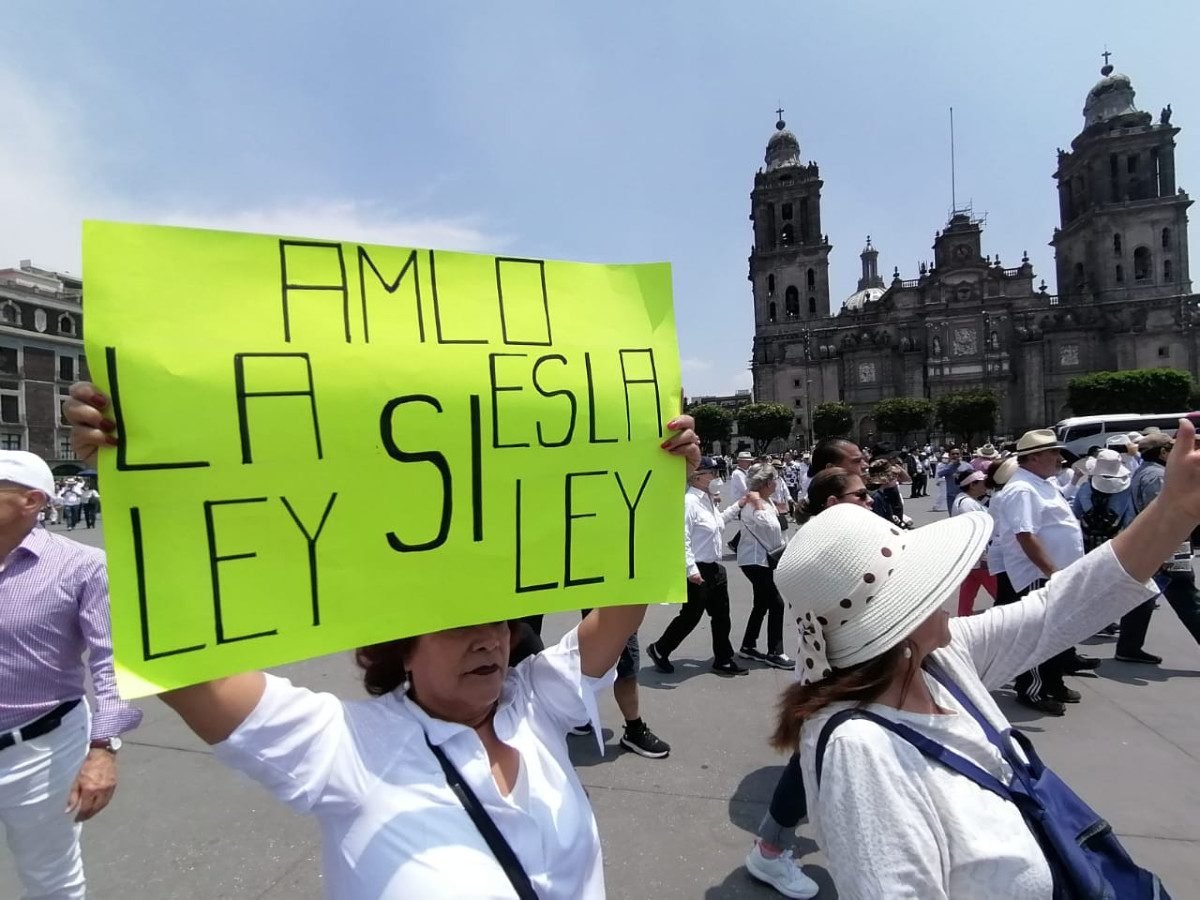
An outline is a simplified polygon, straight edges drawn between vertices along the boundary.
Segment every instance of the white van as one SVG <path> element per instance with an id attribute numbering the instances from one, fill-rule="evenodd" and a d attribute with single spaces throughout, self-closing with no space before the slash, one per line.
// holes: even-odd
<path id="1" fill-rule="evenodd" d="M 1076 455 L 1084 455 L 1093 446 L 1104 447 L 1109 436 L 1134 432 L 1144 433 L 1145 429 L 1153 426 L 1166 433 L 1174 434 L 1177 428 L 1178 420 L 1184 417 L 1190 418 L 1200 429 L 1200 412 L 1183 412 L 1172 414 L 1114 414 L 1074 417 L 1062 420 L 1054 426 L 1056 436 L 1066 449 Z"/>

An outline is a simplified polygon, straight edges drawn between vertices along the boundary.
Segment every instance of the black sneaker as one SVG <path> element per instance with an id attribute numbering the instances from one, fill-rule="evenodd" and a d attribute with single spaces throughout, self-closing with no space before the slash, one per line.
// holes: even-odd
<path id="1" fill-rule="evenodd" d="M 592 723 L 588 722 L 581 725 L 578 725 L 570 729 L 569 734 L 575 736 L 585 736 L 593 734 L 593 728 Z"/>
<path id="2" fill-rule="evenodd" d="M 1100 658 L 1083 655 L 1084 654 L 1075 653 L 1073 658 L 1064 666 L 1064 671 L 1069 674 L 1077 674 L 1081 672 L 1096 670 L 1099 667 L 1101 662 Z"/>
<path id="3" fill-rule="evenodd" d="M 1082 697 L 1081 693 L 1064 685 L 1060 688 L 1053 689 L 1045 688 L 1046 697 L 1064 703 L 1077 703 L 1081 702 Z"/>
<path id="4" fill-rule="evenodd" d="M 646 646 L 647 653 L 653 662 L 657 670 L 667 674 L 674 673 L 675 667 L 666 656 L 661 654 L 658 650 L 654 642 Z"/>
<path id="5" fill-rule="evenodd" d="M 1052 699 L 1048 697 L 1035 698 L 1020 694 L 1017 694 L 1016 701 L 1022 705 L 1048 715 L 1057 716 L 1061 716 L 1065 715 L 1065 705 L 1059 700 Z"/>
<path id="6" fill-rule="evenodd" d="M 644 757 L 658 759 L 668 757 L 670 750 L 670 746 L 655 735 L 641 720 L 635 724 L 627 723 L 620 744 L 627 749 Z"/>
<path id="7" fill-rule="evenodd" d="M 796 667 L 795 660 L 782 653 L 775 653 L 773 654 L 767 654 L 762 657 L 762 661 L 769 666 L 776 668 L 790 671 L 794 671 Z"/>
<path id="8" fill-rule="evenodd" d="M 1127 653 L 1117 652 L 1114 657 L 1117 660 L 1125 662 L 1146 664 L 1153 665 L 1158 665 L 1162 663 L 1162 657 L 1144 651 L 1139 649 Z"/>
<path id="9" fill-rule="evenodd" d="M 753 647 L 741 647 L 738 652 L 737 655 L 745 659 L 760 661 L 765 661 L 767 655 L 762 653 Z"/>
<path id="10" fill-rule="evenodd" d="M 1102 629 L 1097 633 L 1096 637 L 1114 637 L 1119 636 L 1120 628 L 1118 623 L 1112 623 Z"/>
<path id="11" fill-rule="evenodd" d="M 723 661 L 714 661 L 711 668 L 714 673 L 725 676 L 747 675 L 748 669 L 739 665 L 734 660 L 730 659 Z"/>

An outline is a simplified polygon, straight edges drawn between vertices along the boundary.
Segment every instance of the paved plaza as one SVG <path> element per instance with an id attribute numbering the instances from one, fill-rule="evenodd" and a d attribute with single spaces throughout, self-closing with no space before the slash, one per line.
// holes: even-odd
<path id="1" fill-rule="evenodd" d="M 792 674 L 757 666 L 745 678 L 725 679 L 709 673 L 708 625 L 702 624 L 675 654 L 676 674 L 661 676 L 643 656 L 641 701 L 643 718 L 673 748 L 668 760 L 647 760 L 617 749 L 615 734 L 621 721 L 610 694 L 602 707 L 608 751 L 600 758 L 592 738 L 575 738 L 574 757 L 596 811 L 604 847 L 608 893 L 613 898 L 763 898 L 779 896 L 752 881 L 741 864 L 785 761 L 766 746 L 777 696 Z M 101 900 L 207 900 L 211 898 L 264 898 L 298 900 L 323 897 L 315 823 L 282 808 L 257 786 L 217 765 L 204 745 L 159 701 L 141 702 L 147 716 L 121 753 L 121 783 L 112 805 L 84 828 L 84 850 L 91 897 Z M 1157 871 L 1176 898 L 1200 897 L 1200 703 L 1200 651 L 1164 602 L 1153 621 L 1146 647 L 1165 658 L 1161 668 L 1112 662 L 1113 641 L 1095 642 L 1085 651 L 1106 658 L 1096 678 L 1070 678 L 1085 698 L 1062 719 L 1040 717 L 1004 699 L 1007 714 L 1033 736 L 1044 759 L 1112 823 L 1139 862 Z M 341 653 L 281 669 L 297 683 L 350 698 L 363 696 L 350 656 Z M 751 605 L 748 582 L 728 559 L 735 642 Z M 809 874 L 822 884 L 822 899 L 836 896 L 819 854 L 801 827 L 798 848 Z M 676 607 L 652 604 L 641 632 L 643 645 L 659 635 Z M 9 858 L 0 851 L 0 899 L 19 896 Z M 549 616 L 545 635 L 552 640 L 579 620 L 575 614 Z M 918 524 L 937 517 L 923 498 L 907 504 Z M 102 546 L 101 532 L 77 530 L 71 536 Z M 787 647 L 796 645 L 795 625 L 789 620 Z"/>

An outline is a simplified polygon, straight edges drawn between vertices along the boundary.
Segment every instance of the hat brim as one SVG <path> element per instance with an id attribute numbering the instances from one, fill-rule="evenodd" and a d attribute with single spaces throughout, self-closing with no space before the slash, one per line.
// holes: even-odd
<path id="1" fill-rule="evenodd" d="M 833 633 L 826 631 L 829 666 L 843 669 L 875 658 L 898 644 L 955 594 L 968 573 L 978 562 L 992 533 L 993 521 L 987 512 L 973 512 L 950 517 L 905 533 L 902 553 L 898 554 L 893 572 L 863 612 Z M 806 579 L 799 565 L 789 567 L 786 550 L 776 573 L 777 584 L 784 595 L 804 592 Z"/>
<path id="2" fill-rule="evenodd" d="M 1057 450 L 1062 451 L 1066 449 L 1064 445 L 1057 442 L 1051 445 L 1040 446 L 1023 450 L 1019 449 L 1015 451 L 1015 455 L 1019 457 L 1041 452 L 1052 450 Z"/>
<path id="3" fill-rule="evenodd" d="M 1113 494 L 1118 493 L 1128 488 L 1131 483 L 1132 477 L 1129 473 L 1121 475 L 1099 475 L 1093 474 L 1091 477 L 1091 485 L 1094 490 L 1098 490 L 1104 493 Z"/>

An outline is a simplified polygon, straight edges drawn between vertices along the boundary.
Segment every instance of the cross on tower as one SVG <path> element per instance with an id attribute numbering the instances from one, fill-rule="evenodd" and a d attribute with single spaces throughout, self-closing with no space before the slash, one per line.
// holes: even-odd
<path id="1" fill-rule="evenodd" d="M 783 115 L 784 111 L 783 108 L 779 108 L 776 110 L 777 114 L 777 119 L 782 120 Z"/>
<path id="2" fill-rule="evenodd" d="M 1109 63 L 1109 59 L 1112 55 L 1111 52 L 1106 49 L 1102 54 L 1106 67 Z"/>

